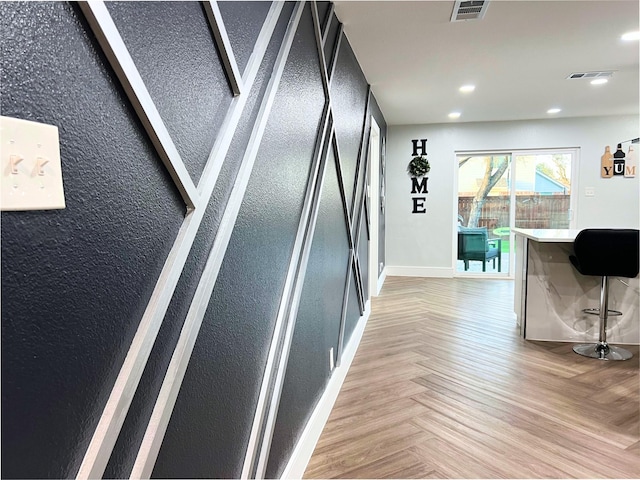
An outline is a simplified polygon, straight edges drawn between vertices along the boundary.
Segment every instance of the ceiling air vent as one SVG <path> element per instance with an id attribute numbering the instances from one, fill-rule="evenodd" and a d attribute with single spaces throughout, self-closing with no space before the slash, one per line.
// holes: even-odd
<path id="1" fill-rule="evenodd" d="M 456 0 L 455 3 L 451 18 L 451 22 L 473 20 L 478 20 L 483 18 L 488 6 L 489 0 Z"/>
<path id="2" fill-rule="evenodd" d="M 586 79 L 605 78 L 609 78 L 613 76 L 614 71 L 593 71 L 589 72 L 581 72 L 571 73 L 566 79 Z"/>

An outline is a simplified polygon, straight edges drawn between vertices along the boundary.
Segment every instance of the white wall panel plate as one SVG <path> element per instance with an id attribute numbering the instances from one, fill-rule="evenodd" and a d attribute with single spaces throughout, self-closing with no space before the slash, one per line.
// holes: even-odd
<path id="1" fill-rule="evenodd" d="M 65 204 L 60 155 L 58 127 L 9 117 L 0 117 L 0 167 L 1 183 L 0 210 L 44 210 L 65 208 Z"/>

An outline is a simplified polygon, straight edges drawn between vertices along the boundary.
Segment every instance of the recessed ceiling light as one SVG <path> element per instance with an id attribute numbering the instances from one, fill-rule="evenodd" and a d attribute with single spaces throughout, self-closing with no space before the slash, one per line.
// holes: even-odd
<path id="1" fill-rule="evenodd" d="M 459 88 L 459 90 L 460 92 L 465 93 L 469 93 L 474 91 L 475 89 L 475 85 L 465 85 Z"/>
<path id="2" fill-rule="evenodd" d="M 452 112 L 448 114 L 448 117 L 452 119 L 456 119 L 460 117 L 461 115 L 461 113 L 459 112 Z"/>
<path id="3" fill-rule="evenodd" d="M 622 35 L 621 39 L 625 41 L 627 41 L 640 40 L 640 31 L 635 31 L 631 32 L 628 32 Z"/>
<path id="4" fill-rule="evenodd" d="M 590 83 L 593 85 L 600 85 L 608 83 L 608 79 L 604 78 L 599 78 L 592 80 Z"/>
<path id="5" fill-rule="evenodd" d="M 560 112 L 562 110 L 559 108 L 552 108 L 546 111 L 548 112 L 546 113 L 551 114 L 555 114 Z"/>

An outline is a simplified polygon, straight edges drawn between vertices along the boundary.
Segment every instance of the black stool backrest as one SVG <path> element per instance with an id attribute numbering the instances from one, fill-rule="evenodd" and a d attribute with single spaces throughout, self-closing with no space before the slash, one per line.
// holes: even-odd
<path id="1" fill-rule="evenodd" d="M 639 252 L 640 246 L 638 230 L 630 229 L 586 229 L 579 232 L 574 241 L 574 255 L 570 256 L 571 261 L 579 272 L 584 275 L 605 276 L 614 276 L 632 278 L 637 276 L 639 272 Z"/>

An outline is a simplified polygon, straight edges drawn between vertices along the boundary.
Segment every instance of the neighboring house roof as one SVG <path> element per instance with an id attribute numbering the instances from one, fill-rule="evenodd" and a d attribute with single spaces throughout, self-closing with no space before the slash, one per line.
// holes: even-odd
<path id="1" fill-rule="evenodd" d="M 569 190 L 565 185 L 558 181 L 539 171 L 536 171 L 535 180 L 535 187 L 534 191 L 537 193 L 565 193 Z"/>

